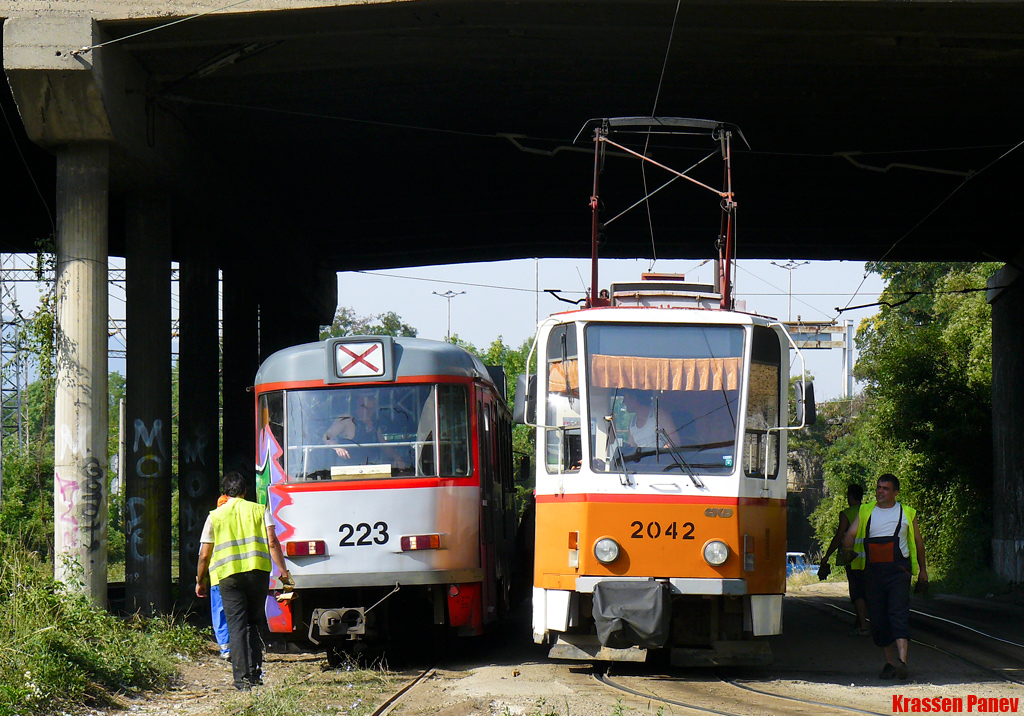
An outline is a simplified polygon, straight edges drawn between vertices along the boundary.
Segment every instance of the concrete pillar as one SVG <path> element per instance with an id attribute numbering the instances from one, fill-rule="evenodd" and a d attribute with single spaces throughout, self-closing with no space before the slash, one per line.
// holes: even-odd
<path id="1" fill-rule="evenodd" d="M 236 262 L 223 266 L 223 355 L 222 359 L 223 447 L 223 468 L 225 472 L 237 470 L 250 479 L 253 491 L 249 498 L 255 499 L 255 409 L 254 396 L 249 390 L 253 384 L 259 361 L 259 344 L 257 290 L 273 290 L 265 284 L 258 287 L 247 264 Z"/>
<path id="2" fill-rule="evenodd" d="M 101 143 L 75 143 L 58 150 L 57 175 L 56 360 L 54 515 L 55 539 L 55 577 L 64 583 L 80 586 L 98 606 L 106 604 L 107 537 L 108 399 L 107 370 L 107 263 L 109 155 L 107 146 Z"/>
<path id="3" fill-rule="evenodd" d="M 197 561 L 201 531 L 208 512 L 215 507 L 219 489 L 219 392 L 218 271 L 210 249 L 212 242 L 208 233 L 189 226 L 188 231 L 178 232 L 184 245 L 183 258 L 179 265 L 179 455 L 179 575 L 181 587 L 179 597 L 182 606 L 190 605 L 195 600 L 193 586 L 197 570 Z"/>
<path id="4" fill-rule="evenodd" d="M 990 279 L 988 297 L 992 310 L 993 371 L 992 381 L 993 457 L 993 535 L 992 539 L 993 569 L 1004 579 L 1018 584 L 1024 582 L 1024 363 L 1020 358 L 1024 351 L 1024 280 L 1020 279 L 1021 271 L 1008 264 Z M 1014 263 L 1021 265 L 1024 255 L 1018 255 Z"/>
<path id="5" fill-rule="evenodd" d="M 277 351 L 290 346 L 319 340 L 319 326 L 331 324 L 338 305 L 337 275 L 335 271 L 303 265 L 296 265 L 285 272 L 294 279 L 281 285 L 281 290 L 261 294 L 259 306 L 260 326 L 260 358 L 261 362 Z"/>
<path id="6" fill-rule="evenodd" d="M 169 200 L 149 194 L 128 197 L 126 220 L 126 257 L 127 389 L 125 497 L 126 521 L 126 609 L 148 615 L 170 612 L 171 603 L 171 378 L 171 213 Z"/>

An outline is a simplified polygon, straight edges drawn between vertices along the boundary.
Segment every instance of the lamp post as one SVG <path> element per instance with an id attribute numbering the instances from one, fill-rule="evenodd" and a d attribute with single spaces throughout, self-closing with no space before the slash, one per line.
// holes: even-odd
<path id="1" fill-rule="evenodd" d="M 451 299 L 457 296 L 465 294 L 465 291 L 455 292 L 449 290 L 443 293 L 433 292 L 433 294 L 446 299 L 448 304 L 447 309 L 447 339 L 450 343 L 451 332 L 450 334 L 450 311 Z"/>
<path id="2" fill-rule="evenodd" d="M 785 264 L 781 264 L 775 261 L 771 261 L 771 264 L 787 270 L 789 276 L 788 289 L 788 316 L 787 321 L 791 323 L 792 317 L 791 305 L 792 303 L 792 271 L 799 267 L 811 263 L 808 261 L 794 261 L 790 258 Z"/>

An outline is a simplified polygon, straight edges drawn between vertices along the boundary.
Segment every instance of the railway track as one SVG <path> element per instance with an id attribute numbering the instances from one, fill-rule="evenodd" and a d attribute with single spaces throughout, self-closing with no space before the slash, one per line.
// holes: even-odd
<path id="1" fill-rule="evenodd" d="M 1020 621 L 1019 610 L 980 617 L 977 610 L 968 610 L 965 619 L 956 618 L 957 605 L 915 604 L 912 613 L 912 681 L 882 681 L 875 676 L 881 663 L 880 652 L 868 639 L 845 637 L 847 614 L 851 624 L 854 616 L 837 598 L 794 599 L 788 608 L 788 624 L 800 624 L 809 635 L 799 643 L 799 649 L 810 656 L 801 662 L 791 658 L 793 652 L 784 653 L 781 663 L 748 679 L 749 672 L 721 668 L 712 674 L 647 673 L 638 667 L 614 665 L 607 671 L 594 671 L 593 678 L 611 690 L 693 713 L 739 716 L 761 713 L 785 714 L 789 716 L 859 714 L 883 716 L 894 712 L 897 697 L 967 696 L 994 693 L 1024 699 L 1024 641 L 1011 630 Z M 842 658 L 828 658 L 837 650 Z"/>
<path id="2" fill-rule="evenodd" d="M 718 675 L 719 682 L 731 687 L 740 693 L 731 698 L 727 695 L 710 693 L 700 685 L 695 685 L 682 680 L 675 681 L 666 689 L 661 681 L 662 692 L 633 688 L 617 681 L 605 673 L 595 673 L 593 677 L 609 688 L 638 697 L 686 709 L 693 712 L 712 714 L 719 716 L 745 716 L 753 710 L 765 710 L 771 713 L 793 716 L 832 714 L 865 714 L 871 716 L 890 716 L 877 711 L 865 710 L 834 703 L 775 694 L 750 687 Z M 720 705 L 712 707 L 700 703 L 712 699 L 717 700 Z M 736 710 L 728 710 L 730 703 Z"/>
<path id="3" fill-rule="evenodd" d="M 414 679 L 403 687 L 377 707 L 369 716 L 386 716 L 401 703 L 401 701 L 405 698 L 423 683 L 433 677 L 436 672 L 436 667 L 430 667 L 425 669 Z"/>

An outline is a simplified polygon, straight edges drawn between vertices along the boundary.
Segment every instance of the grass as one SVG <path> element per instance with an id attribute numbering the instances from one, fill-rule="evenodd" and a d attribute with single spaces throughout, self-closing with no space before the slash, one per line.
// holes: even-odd
<path id="1" fill-rule="evenodd" d="M 819 582 L 817 572 L 812 570 L 802 570 L 795 573 L 786 580 L 787 588 L 791 589 L 811 584 L 815 584 Z M 833 570 L 833 575 L 835 574 L 835 570 Z"/>
<path id="2" fill-rule="evenodd" d="M 396 690 L 395 677 L 383 664 L 365 670 L 352 661 L 337 669 L 323 671 L 320 660 L 297 664 L 289 672 L 289 683 L 285 685 L 260 687 L 248 692 L 241 692 L 227 699 L 221 706 L 223 716 L 311 716 L 328 713 L 344 716 L 363 716 L 370 713 L 379 703 Z"/>
<path id="3" fill-rule="evenodd" d="M 166 617 L 123 621 L 96 607 L 84 596 L 53 581 L 51 568 L 34 554 L 26 552 L 20 545 L 0 535 L 0 716 L 16 716 L 72 710 L 82 705 L 119 705 L 118 695 L 141 689 L 166 688 L 175 674 L 177 658 L 197 656 L 206 641 L 195 629 Z"/>

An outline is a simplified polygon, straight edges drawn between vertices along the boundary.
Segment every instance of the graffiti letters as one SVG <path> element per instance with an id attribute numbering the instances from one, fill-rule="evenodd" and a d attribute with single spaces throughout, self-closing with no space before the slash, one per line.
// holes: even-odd
<path id="1" fill-rule="evenodd" d="M 145 534 L 143 528 L 146 516 L 145 499 L 140 497 L 132 497 L 127 502 L 128 518 L 127 529 L 130 554 L 136 560 L 136 564 L 142 563 L 150 559 L 150 555 L 146 553 L 144 542 Z"/>
<path id="2" fill-rule="evenodd" d="M 182 441 L 180 452 L 182 461 L 186 464 L 205 464 L 205 451 L 208 444 L 208 438 L 205 436 L 198 436 L 194 441 Z"/>
<path id="3" fill-rule="evenodd" d="M 88 442 L 89 426 L 83 423 L 78 426 L 78 432 L 77 439 L 73 435 L 70 427 L 66 424 L 61 425 L 60 430 L 59 448 L 56 452 L 58 456 L 58 461 L 65 461 L 70 450 L 72 459 L 88 452 Z"/>
<path id="4" fill-rule="evenodd" d="M 87 549 L 91 552 L 100 549 L 102 541 L 103 523 L 103 515 L 105 508 L 105 502 L 103 488 L 104 471 L 98 460 L 93 456 L 83 461 L 81 471 L 83 482 L 83 499 L 82 514 L 84 521 L 83 530 L 87 539 Z"/>
<path id="5" fill-rule="evenodd" d="M 136 419 L 134 423 L 134 434 L 133 453 L 139 453 L 139 445 L 140 441 L 144 444 L 146 449 L 136 463 L 136 474 L 141 477 L 150 478 L 158 476 L 162 472 L 165 453 L 162 436 L 162 421 L 158 419 L 154 420 L 151 429 L 147 429 L 145 423 L 140 419 Z M 154 452 L 154 442 L 157 446 Z"/>
<path id="6" fill-rule="evenodd" d="M 61 535 L 64 548 L 76 548 L 78 544 L 78 521 L 75 508 L 76 507 L 75 494 L 79 489 L 79 485 L 77 479 L 66 479 L 61 477 L 59 473 L 55 471 L 55 485 L 60 495 L 60 503 L 66 508 L 57 516 L 58 528 Z"/>

